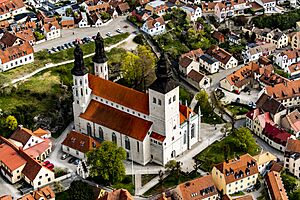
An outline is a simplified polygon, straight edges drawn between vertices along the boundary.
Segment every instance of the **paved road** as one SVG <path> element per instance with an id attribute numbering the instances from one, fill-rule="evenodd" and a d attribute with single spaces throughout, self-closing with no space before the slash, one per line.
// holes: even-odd
<path id="1" fill-rule="evenodd" d="M 85 28 L 79 28 L 67 30 L 62 30 L 62 37 L 39 44 L 35 45 L 34 48 L 35 51 L 39 51 L 45 49 L 50 49 L 57 46 L 70 42 L 74 41 L 75 39 L 90 36 L 90 37 L 96 35 L 99 30 L 103 37 L 105 37 L 106 32 L 111 32 L 113 36 L 114 35 L 118 34 L 116 31 L 117 27 L 123 29 L 125 33 L 126 32 L 132 33 L 132 32 L 136 31 L 136 28 L 126 21 L 126 16 L 120 16 L 108 24 L 98 28 L 91 28 L 93 27 Z M 126 24 L 129 28 L 123 28 Z M 73 34 L 74 31 L 74 36 Z"/>
<path id="2" fill-rule="evenodd" d="M 254 138 L 255 138 L 257 143 L 263 150 L 263 152 L 267 151 L 274 155 L 282 161 L 283 161 L 284 155 L 283 157 L 283 153 L 273 148 L 261 139 L 255 135 L 254 134 Z"/>
<path id="3" fill-rule="evenodd" d="M 16 199 L 22 196 L 21 195 L 20 193 L 14 186 L 2 179 L 1 175 L 0 177 L 0 196 L 7 195 L 11 195 Z"/>

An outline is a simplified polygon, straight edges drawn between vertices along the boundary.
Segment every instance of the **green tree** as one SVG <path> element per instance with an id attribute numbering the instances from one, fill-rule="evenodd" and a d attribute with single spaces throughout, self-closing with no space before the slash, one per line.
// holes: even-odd
<path id="1" fill-rule="evenodd" d="M 106 12 L 102 12 L 100 15 L 102 20 L 108 20 L 112 17 L 111 16 L 110 14 Z"/>
<path id="2" fill-rule="evenodd" d="M 44 39 L 45 37 L 43 34 L 37 31 L 36 32 L 35 30 L 34 35 L 37 41 Z"/>
<path id="3" fill-rule="evenodd" d="M 208 95 L 205 90 L 200 90 L 200 92 L 196 94 L 196 99 L 199 103 L 201 111 L 204 115 L 211 114 L 213 111 L 211 106 L 209 102 L 209 98 Z"/>
<path id="4" fill-rule="evenodd" d="M 14 116 L 10 115 L 6 117 L 5 123 L 7 128 L 11 130 L 15 130 L 17 128 L 18 124 L 17 120 Z"/>
<path id="5" fill-rule="evenodd" d="M 66 16 L 70 16 L 73 15 L 73 11 L 72 8 L 67 8 L 65 11 Z"/>
<path id="6" fill-rule="evenodd" d="M 173 160 L 168 161 L 165 165 L 165 169 L 172 172 L 170 173 L 173 174 L 171 173 L 175 173 L 176 179 L 176 181 L 177 179 L 179 184 L 180 180 L 180 174 L 182 169 L 181 168 L 181 162 L 179 161 Z"/>
<path id="7" fill-rule="evenodd" d="M 287 194 L 292 194 L 290 193 L 294 192 L 297 187 L 297 179 L 294 177 L 286 173 L 282 173 L 281 176 L 284 186 L 286 190 Z"/>
<path id="8" fill-rule="evenodd" d="M 87 162 L 90 167 L 90 176 L 93 177 L 99 177 L 110 184 L 112 184 L 122 180 L 124 178 L 125 174 L 125 168 L 122 161 L 126 159 L 126 154 L 125 150 L 121 147 L 116 147 L 118 146 L 114 143 L 108 141 L 104 141 L 101 145 L 101 147 L 87 153 Z"/>
<path id="9" fill-rule="evenodd" d="M 64 188 L 62 184 L 60 184 L 62 183 L 57 181 L 53 183 L 55 184 L 53 185 L 55 193 L 59 193 L 64 191 Z"/>
<path id="10" fill-rule="evenodd" d="M 83 182 L 84 181 L 78 180 L 80 181 L 73 181 L 71 184 L 69 189 L 68 190 L 69 199 L 76 200 L 88 200 L 95 199 L 95 196 L 93 190 L 88 184 Z"/>

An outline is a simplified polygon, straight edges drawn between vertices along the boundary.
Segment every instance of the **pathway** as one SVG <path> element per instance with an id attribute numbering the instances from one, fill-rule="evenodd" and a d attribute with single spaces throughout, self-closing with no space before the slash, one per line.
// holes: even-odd
<path id="1" fill-rule="evenodd" d="M 19 78 L 13 79 L 11 82 L 11 84 L 15 84 L 16 83 L 27 79 L 44 70 L 51 68 L 56 67 L 67 64 L 74 62 L 74 59 L 70 60 L 55 64 L 51 63 L 46 64 L 45 66 L 36 70 L 31 73 L 26 75 Z M 137 35 L 132 33 L 125 39 L 115 44 L 105 48 L 106 51 L 108 51 L 122 44 L 123 43 L 133 39 L 133 38 Z M 94 53 L 90 53 L 92 54 L 85 55 L 84 58 L 90 57 L 94 55 Z M 8 84 L 7 84 L 2 87 L 4 87 L 8 86 Z"/>

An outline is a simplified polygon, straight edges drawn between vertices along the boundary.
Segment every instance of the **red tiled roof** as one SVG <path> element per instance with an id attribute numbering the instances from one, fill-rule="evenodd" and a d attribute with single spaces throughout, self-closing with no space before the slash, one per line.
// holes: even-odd
<path id="1" fill-rule="evenodd" d="M 41 128 L 39 128 L 33 132 L 33 134 L 39 137 L 41 137 L 50 133 L 48 131 Z"/>
<path id="2" fill-rule="evenodd" d="M 30 29 L 25 29 L 27 30 L 22 30 L 16 33 L 16 36 L 23 40 L 28 42 L 36 40 L 35 39 L 35 38 L 33 34 L 33 31 Z"/>
<path id="3" fill-rule="evenodd" d="M 191 113 L 193 114 L 193 111 L 188 107 L 184 105 L 179 104 L 181 105 L 179 105 L 180 117 L 180 124 L 181 124 L 187 119 L 188 119 Z"/>
<path id="4" fill-rule="evenodd" d="M 161 24 L 159 25 L 164 25 L 165 23 L 164 19 L 162 18 L 164 17 L 158 17 L 154 19 L 151 17 L 149 17 L 146 21 L 148 29 L 150 29 L 155 28 L 154 24 L 158 22 L 159 23 Z"/>
<path id="5" fill-rule="evenodd" d="M 13 200 L 11 196 L 12 195 L 3 195 L 5 196 L 1 196 L 0 199 L 1 200 Z"/>
<path id="6" fill-rule="evenodd" d="M 274 200 L 288 200 L 288 196 L 287 195 L 281 179 L 280 174 L 280 173 L 273 171 L 268 173 L 267 174 L 265 178 L 266 184 L 269 191 L 270 196 L 271 194 L 271 199 Z"/>
<path id="7" fill-rule="evenodd" d="M 179 62 L 179 65 L 184 68 L 186 68 L 192 63 L 193 59 L 189 57 L 186 56 L 186 57 L 181 58 Z"/>
<path id="8" fill-rule="evenodd" d="M 107 193 L 102 197 L 97 200 L 134 200 L 130 193 L 127 190 L 123 189 L 117 189 L 119 190 L 115 190 L 111 192 Z"/>
<path id="9" fill-rule="evenodd" d="M 53 26 L 57 28 L 55 29 L 60 29 L 60 26 L 57 21 L 52 21 L 54 22 L 51 22 L 44 24 L 44 28 L 46 32 L 50 32 L 50 28 Z"/>
<path id="10" fill-rule="evenodd" d="M 265 127 L 262 133 L 270 139 L 277 143 L 282 144 L 280 145 L 286 146 L 287 141 L 291 136 L 291 134 L 290 134 L 276 126 L 277 125 L 271 125 L 270 123 L 266 123 Z"/>
<path id="11" fill-rule="evenodd" d="M 81 152 L 86 153 L 100 146 L 100 143 L 89 136 L 75 131 L 71 131 L 62 143 L 62 145 L 64 145 Z"/>
<path id="12" fill-rule="evenodd" d="M 128 136 L 140 141 L 143 141 L 146 136 L 152 125 L 152 122 L 145 120 L 122 111 L 116 109 L 101 103 L 94 100 L 91 100 L 88 107 L 85 112 L 80 115 L 81 118 L 88 120 L 108 128 L 116 131 L 120 133 Z"/>
<path id="13" fill-rule="evenodd" d="M 300 140 L 289 139 L 287 143 L 286 149 L 285 150 L 286 152 L 295 153 L 300 153 Z"/>
<path id="14" fill-rule="evenodd" d="M 2 143 L 0 146 L 0 161 L 9 168 L 9 170 L 13 171 L 22 166 L 26 164 L 26 160 L 21 157 L 18 153 L 17 150 L 5 143 Z"/>
<path id="15" fill-rule="evenodd" d="M 191 70 L 187 75 L 187 77 L 198 83 L 205 77 L 205 75 L 195 70 Z"/>
<path id="16" fill-rule="evenodd" d="M 0 15 L 2 15 L 6 13 L 8 13 L 21 8 L 26 6 L 25 5 L 23 2 L 23 0 L 2 0 L 0 3 Z"/>
<path id="17" fill-rule="evenodd" d="M 298 96 L 300 96 L 300 78 L 299 80 L 291 81 L 287 81 L 283 83 L 277 84 L 273 87 L 274 86 L 266 86 L 265 89 L 267 95 L 271 96 L 276 99 L 283 99 L 290 98 Z"/>
<path id="18" fill-rule="evenodd" d="M 45 150 L 47 150 L 52 147 L 52 143 L 49 139 L 45 139 L 43 142 L 36 144 L 25 150 L 23 151 L 27 154 L 34 158 L 36 158 L 40 156 L 41 155 L 47 151 Z"/>
<path id="19" fill-rule="evenodd" d="M 120 104 L 124 106 L 145 114 L 149 114 L 149 103 L 148 94 L 144 93 L 138 91 L 118 84 L 101 78 L 91 74 L 89 74 L 89 86 L 92 90 L 92 93 L 95 95 L 116 103 Z"/>
<path id="20" fill-rule="evenodd" d="M 24 146 L 33 135 L 32 131 L 28 129 L 22 127 L 18 127 L 18 129 L 11 135 L 10 139 L 12 139 L 16 141 L 21 143 Z"/>
<path id="21" fill-rule="evenodd" d="M 7 49 L 1 50 L 0 51 L 0 58 L 2 62 L 2 64 L 5 63 L 10 62 L 12 60 L 22 57 L 26 55 L 32 54 L 34 51 L 32 47 L 28 42 L 24 42 L 23 44 L 18 45 L 6 48 Z"/>
<path id="22" fill-rule="evenodd" d="M 155 132 L 152 132 L 150 136 L 152 138 L 161 142 L 163 142 L 165 140 L 165 136 L 159 134 Z"/>

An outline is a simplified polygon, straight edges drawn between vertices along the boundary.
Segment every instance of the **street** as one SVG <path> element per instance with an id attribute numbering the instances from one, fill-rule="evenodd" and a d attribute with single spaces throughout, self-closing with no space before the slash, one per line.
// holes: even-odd
<path id="1" fill-rule="evenodd" d="M 95 28 L 91 27 L 87 28 L 80 28 L 61 30 L 62 32 L 62 37 L 47 41 L 43 43 L 37 44 L 33 46 L 35 52 L 46 49 L 50 49 L 57 46 L 62 45 L 66 43 L 71 42 L 78 38 L 83 38 L 89 36 L 89 37 L 94 36 L 99 32 L 101 33 L 102 37 L 106 37 L 105 33 L 110 32 L 114 35 L 118 34 L 115 29 L 121 28 L 124 32 L 128 32 L 131 33 L 137 30 L 136 29 L 136 28 L 126 21 L 126 16 L 119 16 L 119 17 L 115 19 L 111 22 L 104 26 Z M 129 26 L 125 29 L 124 26 Z"/>

